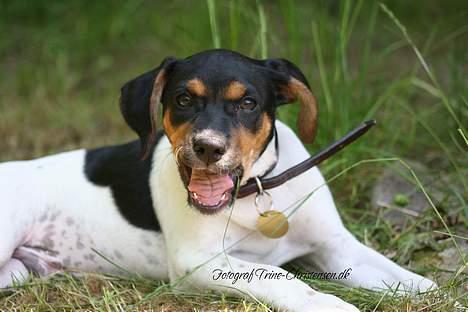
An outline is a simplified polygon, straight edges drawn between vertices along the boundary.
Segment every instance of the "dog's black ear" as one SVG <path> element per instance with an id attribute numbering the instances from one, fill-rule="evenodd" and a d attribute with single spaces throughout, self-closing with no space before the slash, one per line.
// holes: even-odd
<path id="1" fill-rule="evenodd" d="M 120 107 L 122 115 L 127 123 L 138 135 L 141 141 L 141 154 L 143 159 L 148 156 L 154 143 L 157 127 L 157 122 L 159 114 L 159 108 L 162 94 L 168 76 L 173 66 L 176 62 L 176 58 L 168 57 L 156 68 L 148 72 L 143 74 L 128 82 L 121 88 Z"/>
<path id="2" fill-rule="evenodd" d="M 268 68 L 276 88 L 276 99 L 278 105 L 290 103 L 299 100 L 301 106 L 299 114 L 297 118 L 297 125 L 300 137 L 304 143 L 311 143 L 315 137 L 316 133 L 318 113 L 317 101 L 311 91 L 306 78 L 296 65 L 285 59 L 269 59 L 264 61 L 264 65 Z"/>

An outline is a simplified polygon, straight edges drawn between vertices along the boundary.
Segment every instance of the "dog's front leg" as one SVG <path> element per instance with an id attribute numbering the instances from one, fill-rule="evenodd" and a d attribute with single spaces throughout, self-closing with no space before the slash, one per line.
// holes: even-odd
<path id="1" fill-rule="evenodd" d="M 316 252 L 303 257 L 299 260 L 306 266 L 310 265 L 324 272 L 348 272 L 347 277 L 338 281 L 346 285 L 354 287 L 362 287 L 374 290 L 384 290 L 390 288 L 397 289 L 403 291 L 419 292 L 437 288 L 436 284 L 430 280 L 424 277 L 409 271 L 401 267 L 376 251 L 364 245 L 351 235 L 344 227 L 341 234 L 334 234 L 333 239 L 324 240 Z"/>
<path id="2" fill-rule="evenodd" d="M 324 185 L 325 180 L 317 168 L 313 168 L 295 181 L 293 185 L 295 189 L 301 189 L 301 185 L 314 186 L 316 190 L 295 218 L 292 227 L 295 241 L 305 240 L 307 245 L 311 246 L 311 252 L 300 259 L 307 269 L 316 270 L 329 273 L 335 273 L 339 277 L 338 281 L 346 285 L 354 287 L 362 287 L 375 290 L 383 290 L 397 287 L 401 290 L 422 291 L 436 288 L 435 284 L 428 279 L 404 269 L 381 254 L 359 242 L 343 225 L 337 212 L 333 198 L 327 186 Z M 340 277 L 341 272 L 345 273 Z"/>
<path id="3" fill-rule="evenodd" d="M 301 281 L 295 278 L 288 272 L 278 267 L 244 261 L 225 254 L 203 253 L 195 254 L 188 252 L 192 248 L 177 248 L 178 252 L 174 253 L 170 259 L 170 278 L 177 290 L 213 290 L 247 298 L 261 300 L 281 310 L 306 312 L 304 311 L 359 311 L 355 307 L 334 296 L 317 292 Z"/>

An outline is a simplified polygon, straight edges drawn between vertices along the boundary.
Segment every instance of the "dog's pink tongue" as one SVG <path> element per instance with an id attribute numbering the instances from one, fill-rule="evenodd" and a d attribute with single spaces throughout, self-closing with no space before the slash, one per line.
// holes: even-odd
<path id="1" fill-rule="evenodd" d="M 193 170 L 188 188 L 192 192 L 197 194 L 199 201 L 208 206 L 213 206 L 220 202 L 223 194 L 227 191 L 233 188 L 233 182 L 229 175 L 216 175 L 208 174 L 202 170 Z"/>

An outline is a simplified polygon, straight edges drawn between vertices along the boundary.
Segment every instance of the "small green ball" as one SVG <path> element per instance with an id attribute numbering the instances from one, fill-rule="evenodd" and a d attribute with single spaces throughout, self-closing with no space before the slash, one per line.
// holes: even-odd
<path id="1" fill-rule="evenodd" d="M 398 206 L 403 207 L 407 206 L 409 203 L 409 197 L 404 194 L 396 194 L 393 199 L 394 203 Z"/>

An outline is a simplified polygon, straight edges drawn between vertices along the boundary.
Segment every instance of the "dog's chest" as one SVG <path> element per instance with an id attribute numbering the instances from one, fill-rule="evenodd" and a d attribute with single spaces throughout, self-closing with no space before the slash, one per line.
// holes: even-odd
<path id="1" fill-rule="evenodd" d="M 310 251 L 301 244 L 301 242 L 294 242 L 287 236 L 276 239 L 272 239 L 264 236 L 256 230 L 249 230 L 233 225 L 230 230 L 228 230 L 224 239 L 224 247 L 230 255 L 248 261 L 268 264 L 273 265 L 280 265 L 308 253 Z"/>
<path id="2" fill-rule="evenodd" d="M 304 245 L 302 240 L 298 240 L 293 233 L 293 229 L 282 238 L 273 239 L 265 236 L 258 231 L 255 225 L 258 215 L 256 211 L 251 213 L 239 214 L 243 217 L 235 218 L 231 215 L 231 219 L 228 223 L 224 240 L 224 248 L 230 254 L 243 260 L 269 264 L 274 265 L 280 265 L 310 252 L 310 246 Z"/>
<path id="3" fill-rule="evenodd" d="M 307 174 L 297 179 L 277 188 L 270 190 L 270 192 L 273 203 L 273 207 L 261 207 L 257 210 L 255 204 L 255 195 L 237 200 L 231 211 L 226 211 L 225 216 L 227 225 L 225 246 L 232 246 L 232 254 L 244 259 L 251 261 L 279 265 L 289 261 L 313 251 L 314 246 L 307 243 L 303 236 L 309 226 L 307 220 L 313 217 L 313 213 L 310 207 L 300 207 L 300 204 L 311 185 L 304 180 Z M 259 213 L 267 210 L 272 209 L 283 212 L 288 217 L 289 225 L 289 230 L 285 236 L 280 238 L 274 239 L 269 238 L 261 234 L 257 228 L 257 222 L 259 217 Z M 298 207 L 298 211 L 293 211 Z"/>

